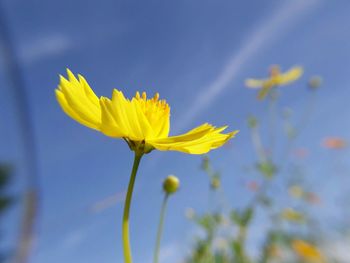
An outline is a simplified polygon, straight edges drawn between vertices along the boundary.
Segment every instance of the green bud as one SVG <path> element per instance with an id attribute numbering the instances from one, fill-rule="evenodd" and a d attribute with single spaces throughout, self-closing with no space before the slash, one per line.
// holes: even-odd
<path id="1" fill-rule="evenodd" d="M 310 88 L 311 89 L 315 89 L 319 88 L 322 84 L 323 81 L 321 77 L 319 76 L 315 76 L 311 77 L 308 83 L 308 84 Z"/>
<path id="2" fill-rule="evenodd" d="M 249 116 L 248 119 L 248 127 L 251 128 L 255 128 L 258 124 L 258 120 L 253 116 Z"/>
<path id="3" fill-rule="evenodd" d="M 164 180 L 163 185 L 163 189 L 166 194 L 171 194 L 175 193 L 178 189 L 180 185 L 180 181 L 179 180 L 176 176 L 172 175 L 170 175 Z"/>
<path id="4" fill-rule="evenodd" d="M 277 172 L 277 167 L 270 161 L 264 161 L 266 162 L 258 163 L 257 166 L 258 170 L 268 179 L 272 178 Z"/>
<path id="5" fill-rule="evenodd" d="M 211 180 L 210 185 L 211 189 L 215 190 L 219 188 L 220 188 L 221 184 L 220 178 L 219 176 L 215 176 L 211 178 Z"/>

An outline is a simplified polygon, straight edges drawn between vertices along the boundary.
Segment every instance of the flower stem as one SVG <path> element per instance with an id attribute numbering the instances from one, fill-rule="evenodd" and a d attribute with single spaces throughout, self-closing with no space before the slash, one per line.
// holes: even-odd
<path id="1" fill-rule="evenodd" d="M 123 245 L 124 259 L 125 263 L 132 263 L 132 256 L 130 244 L 129 231 L 129 215 L 130 207 L 132 196 L 135 180 L 138 168 L 141 158 L 144 154 L 135 151 L 135 154 L 133 166 L 131 174 L 129 183 L 125 202 L 123 218 L 122 227 L 122 235 Z"/>
<path id="2" fill-rule="evenodd" d="M 163 227 L 167 202 L 169 196 L 170 195 L 166 193 L 163 200 L 161 209 L 160 214 L 160 219 L 157 232 L 156 243 L 154 254 L 154 263 L 158 263 L 159 259 L 160 245 L 163 229 Z"/>

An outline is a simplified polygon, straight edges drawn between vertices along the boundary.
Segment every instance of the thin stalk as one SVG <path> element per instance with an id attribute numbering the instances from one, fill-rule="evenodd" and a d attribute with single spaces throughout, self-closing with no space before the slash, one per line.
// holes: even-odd
<path id="1" fill-rule="evenodd" d="M 274 152 L 275 144 L 276 124 L 277 118 L 277 114 L 276 110 L 277 104 L 278 94 L 276 88 L 274 88 L 270 91 L 269 104 L 269 124 L 270 132 L 269 130 L 270 148 L 270 155 L 272 159 L 272 157 Z"/>
<path id="2" fill-rule="evenodd" d="M 33 247 L 35 234 L 39 212 L 39 196 L 40 198 L 39 179 L 38 156 L 36 138 L 33 125 L 32 115 L 22 70 L 18 58 L 9 25 L 7 19 L 4 7 L 0 3 L 0 54 L 4 68 L 4 73 L 8 80 L 9 85 L 19 125 L 19 130 L 23 146 L 24 166 L 25 164 L 26 188 L 23 198 L 24 202 L 20 228 L 19 239 L 16 246 L 13 258 L 13 262 L 20 263 L 28 262 Z"/>
<path id="3" fill-rule="evenodd" d="M 165 214 L 169 194 L 166 193 L 164 197 L 160 213 L 160 218 L 158 226 L 156 241 L 156 244 L 154 254 L 154 263 L 158 263 L 159 262 L 159 258 L 160 246 L 163 229 Z"/>
<path id="4" fill-rule="evenodd" d="M 253 145 L 255 149 L 255 150 L 260 162 L 266 162 L 267 160 L 267 159 L 264 147 L 263 146 L 258 128 L 256 127 L 255 127 L 251 129 L 251 133 Z"/>
<path id="5" fill-rule="evenodd" d="M 132 263 L 132 256 L 130 244 L 129 231 L 129 215 L 130 207 L 132 196 L 135 180 L 138 168 L 141 158 L 144 154 L 135 151 L 135 154 L 133 166 L 131 174 L 129 183 L 125 202 L 123 218 L 122 227 L 122 235 L 123 245 L 124 259 L 125 263 Z"/>

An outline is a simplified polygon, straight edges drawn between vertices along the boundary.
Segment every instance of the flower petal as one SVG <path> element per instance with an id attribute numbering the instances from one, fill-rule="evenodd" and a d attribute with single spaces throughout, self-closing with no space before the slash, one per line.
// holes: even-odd
<path id="1" fill-rule="evenodd" d="M 114 89 L 112 96 L 112 109 L 113 113 L 112 114 L 114 117 L 116 122 L 120 128 L 124 130 L 124 132 L 129 139 L 138 141 L 141 138 L 143 138 L 143 133 L 141 128 L 137 120 L 136 111 L 134 107 L 129 100 L 126 99 L 121 91 Z"/>
<path id="2" fill-rule="evenodd" d="M 280 75 L 279 85 L 285 85 L 290 83 L 300 78 L 303 73 L 303 68 L 301 67 L 293 67 L 288 71 Z"/>
<path id="3" fill-rule="evenodd" d="M 206 123 L 182 135 L 165 138 L 161 139 L 149 140 L 146 142 L 151 145 L 155 148 L 159 150 L 171 150 L 183 152 L 191 154 L 201 154 L 209 152 L 211 150 L 219 147 L 226 143 L 229 139 L 233 137 L 238 131 L 234 131 L 230 133 L 226 134 L 221 133 L 226 127 L 217 128 L 209 124 Z"/>
<path id="4" fill-rule="evenodd" d="M 112 104 L 111 106 L 112 103 L 109 98 L 101 97 L 100 101 L 101 109 L 101 124 L 100 128 L 101 132 L 108 136 L 116 138 L 119 138 L 126 137 L 126 134 L 124 129 L 120 128 L 113 115 Z"/>
<path id="5" fill-rule="evenodd" d="M 101 110 L 99 102 L 97 97 L 91 89 L 87 82 L 82 78 L 76 79 L 72 72 L 68 68 L 67 70 L 68 80 L 61 76 L 60 77 L 60 83 L 56 92 L 56 97 L 61 107 L 65 113 L 75 120 L 84 125 L 90 128 L 98 130 L 101 122 Z"/>
<path id="6" fill-rule="evenodd" d="M 245 80 L 245 85 L 249 88 L 253 88 L 255 89 L 262 88 L 264 85 L 268 80 L 269 79 L 249 79 Z"/>

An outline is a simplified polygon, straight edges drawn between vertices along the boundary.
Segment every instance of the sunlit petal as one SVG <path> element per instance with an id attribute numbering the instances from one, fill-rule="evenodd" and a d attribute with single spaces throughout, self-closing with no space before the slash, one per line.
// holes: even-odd
<path id="1" fill-rule="evenodd" d="M 211 150 L 220 147 L 236 134 L 239 131 L 235 131 L 227 134 L 220 133 L 227 127 L 216 128 L 208 124 L 204 124 L 182 135 L 169 137 L 167 138 L 148 141 L 152 146 L 159 150 L 170 150 L 179 151 L 192 154 L 201 154 L 206 153 Z"/>

